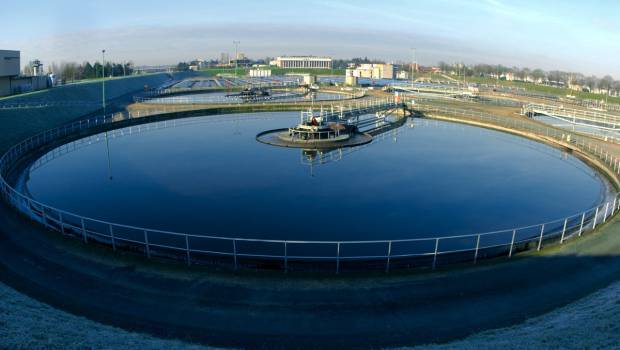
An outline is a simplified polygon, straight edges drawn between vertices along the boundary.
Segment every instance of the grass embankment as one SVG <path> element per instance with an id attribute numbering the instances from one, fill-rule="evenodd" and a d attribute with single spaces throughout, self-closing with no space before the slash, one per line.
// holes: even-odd
<path id="1" fill-rule="evenodd" d="M 0 109 L 0 151 L 6 150 L 10 145 L 14 144 L 27 137 L 54 126 L 58 126 L 81 117 L 101 110 L 102 100 L 101 81 L 61 86 L 28 94 L 17 95 L 6 98 L 1 102 L 10 104 L 27 103 L 50 103 L 50 106 L 31 108 L 9 109 Z M 133 93 L 138 93 L 144 90 L 145 85 L 155 87 L 164 83 L 171 77 L 167 74 L 161 73 L 145 76 L 139 76 L 123 79 L 115 79 L 106 81 L 106 101 L 114 100 Z M 83 105 L 65 106 L 58 104 L 64 102 L 77 102 L 87 102 Z"/>
<path id="2" fill-rule="evenodd" d="M 528 82 L 499 80 L 485 77 L 467 77 L 465 81 L 473 83 L 495 85 L 510 87 L 522 88 L 529 91 L 548 94 L 562 97 L 566 97 L 567 95 L 571 95 L 581 99 L 597 100 L 598 101 L 606 99 L 608 103 L 620 104 L 620 98 L 616 97 L 611 97 L 600 94 L 591 93 L 571 90 L 567 88 L 554 87 L 554 86 L 541 85 Z"/>
<path id="3" fill-rule="evenodd" d="M 272 75 L 284 75 L 288 73 L 297 73 L 301 74 L 304 73 L 316 75 L 345 75 L 345 69 L 296 69 L 289 69 L 274 67 L 262 68 L 271 70 Z M 200 71 L 212 76 L 219 74 L 228 74 L 235 75 L 235 68 L 207 68 Z M 249 74 L 250 68 L 237 68 L 237 76 L 244 76 Z"/>

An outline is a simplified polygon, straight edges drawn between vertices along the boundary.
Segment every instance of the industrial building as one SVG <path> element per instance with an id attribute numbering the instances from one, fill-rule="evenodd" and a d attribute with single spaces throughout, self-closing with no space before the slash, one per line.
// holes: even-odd
<path id="1" fill-rule="evenodd" d="M 332 69 L 332 57 L 302 56 L 281 56 L 283 57 L 278 57 L 274 60 L 270 62 L 270 65 L 276 66 L 282 68 L 292 68 L 315 69 Z"/>
<path id="2" fill-rule="evenodd" d="M 254 68 L 256 69 L 250 69 L 249 72 L 249 76 L 252 77 L 270 77 L 272 73 L 272 71 L 268 69 Z"/>
<path id="3" fill-rule="evenodd" d="M 51 82 L 48 77 L 42 74 L 42 65 L 39 60 L 33 61 L 32 72 L 33 76 L 20 76 L 20 51 L 8 50 L 0 50 L 0 96 L 4 96 L 31 91 L 44 89 L 51 86 Z"/>
<path id="4" fill-rule="evenodd" d="M 346 70 L 346 76 L 361 78 L 382 79 L 394 79 L 395 75 L 395 69 L 394 65 L 390 64 L 361 64 L 357 66 L 350 68 Z"/>
<path id="5" fill-rule="evenodd" d="M 11 94 L 12 89 L 11 84 L 12 79 L 16 78 L 20 73 L 20 51 L 0 50 L 0 96 L 5 96 Z"/>

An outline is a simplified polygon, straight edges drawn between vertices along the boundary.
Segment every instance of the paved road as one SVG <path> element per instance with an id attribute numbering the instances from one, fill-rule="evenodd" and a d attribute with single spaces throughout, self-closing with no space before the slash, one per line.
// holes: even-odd
<path id="1" fill-rule="evenodd" d="M 514 259 L 510 262 L 442 272 L 367 276 L 332 276 L 316 277 L 267 272 L 235 274 L 168 264 L 146 263 L 140 258 L 115 254 L 106 249 L 83 246 L 80 242 L 45 231 L 23 219 L 2 204 L 0 211 L 0 280 L 22 292 L 61 309 L 105 323 L 131 330 L 145 331 L 158 336 L 181 338 L 212 345 L 251 348 L 364 348 L 405 345 L 447 341 L 486 329 L 510 325 L 568 303 L 609 284 L 620 276 L 620 244 L 615 237 L 620 231 L 620 223 L 614 221 L 604 228 L 605 232 L 570 243 L 564 249 L 553 254 Z"/>

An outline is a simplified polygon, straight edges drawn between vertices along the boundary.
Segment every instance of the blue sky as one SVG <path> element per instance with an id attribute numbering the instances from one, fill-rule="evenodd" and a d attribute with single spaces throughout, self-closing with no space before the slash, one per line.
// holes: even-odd
<path id="1" fill-rule="evenodd" d="M 233 40 L 241 40 L 240 51 L 252 57 L 303 54 L 328 55 L 339 58 L 365 56 L 393 61 L 410 59 L 412 46 L 417 48 L 417 58 L 423 64 L 432 64 L 438 61 L 476 63 L 480 62 L 579 71 L 588 74 L 620 76 L 620 1 L 509 1 L 505 0 L 373 1 L 308 0 L 304 1 L 183 1 L 89 1 L 60 0 L 56 1 L 5 2 L 0 5 L 0 20 L 3 28 L 0 37 L 0 49 L 21 49 L 24 62 L 36 57 L 46 62 L 97 60 L 101 47 L 106 48 L 110 57 L 120 61 L 131 60 L 138 64 L 163 64 L 198 58 L 217 58 L 221 52 L 234 52 Z"/>

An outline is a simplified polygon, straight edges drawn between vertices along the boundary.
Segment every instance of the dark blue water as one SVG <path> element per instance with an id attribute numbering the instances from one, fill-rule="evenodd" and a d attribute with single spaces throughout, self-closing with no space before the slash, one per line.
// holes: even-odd
<path id="1" fill-rule="evenodd" d="M 148 125 L 109 132 L 109 171 L 105 137 L 98 135 L 78 144 L 73 144 L 61 155 L 44 157 L 32 167 L 26 185 L 33 197 L 51 205 L 91 217 L 125 224 L 190 233 L 242 237 L 300 240 L 355 240 L 407 238 L 476 233 L 539 223 L 576 213 L 600 203 L 607 188 L 596 173 L 577 159 L 545 145 L 507 134 L 458 124 L 419 120 L 382 135 L 366 147 L 327 154 L 312 161 L 298 149 L 280 148 L 259 143 L 254 139 L 257 132 L 294 125 L 300 118 L 297 112 L 283 112 L 202 117 Z"/>

